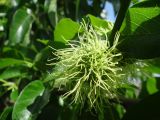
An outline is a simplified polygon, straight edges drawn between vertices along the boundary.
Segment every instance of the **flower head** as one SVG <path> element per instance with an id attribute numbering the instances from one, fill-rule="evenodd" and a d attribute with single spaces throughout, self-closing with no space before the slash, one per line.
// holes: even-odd
<path id="1" fill-rule="evenodd" d="M 102 105 L 110 99 L 112 98 L 116 98 L 118 93 L 116 88 L 119 88 L 123 82 L 122 77 L 123 77 L 122 70 L 119 64 L 119 63 L 122 58 L 122 54 L 118 51 L 116 47 L 118 43 L 118 39 L 119 37 L 118 33 L 117 35 L 112 46 L 110 46 L 110 42 L 109 42 L 107 34 L 108 30 L 106 30 L 103 28 L 94 28 L 94 27 L 83 22 L 80 29 L 84 32 L 83 33 L 79 33 L 78 37 L 79 41 L 77 42 L 69 43 L 69 48 L 60 49 L 56 50 L 55 55 L 58 57 L 59 61 L 55 63 L 55 66 L 62 72 L 59 74 L 57 74 L 54 86 L 59 88 L 63 88 L 67 91 L 63 96 L 63 98 L 66 98 L 71 97 L 73 102 L 82 106 L 86 103 L 88 104 L 90 108 L 95 108 L 95 110 L 100 110 Z"/>

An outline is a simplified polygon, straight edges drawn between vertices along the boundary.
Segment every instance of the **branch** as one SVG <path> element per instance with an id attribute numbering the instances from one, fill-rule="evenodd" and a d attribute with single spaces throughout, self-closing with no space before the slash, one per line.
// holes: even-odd
<path id="1" fill-rule="evenodd" d="M 113 28 L 111 34 L 109 38 L 111 45 L 113 45 L 114 39 L 115 36 L 117 31 L 119 31 L 120 28 L 125 17 L 127 11 L 129 7 L 131 0 L 120 0 L 120 7 L 116 20 Z"/>

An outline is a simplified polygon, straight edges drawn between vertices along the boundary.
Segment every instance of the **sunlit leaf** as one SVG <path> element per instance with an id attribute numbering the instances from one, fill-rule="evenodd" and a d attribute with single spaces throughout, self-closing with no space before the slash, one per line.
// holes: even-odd
<path id="1" fill-rule="evenodd" d="M 89 17 L 91 23 L 94 27 L 105 28 L 107 31 L 107 29 L 110 30 L 113 28 L 113 24 L 111 22 L 104 20 L 103 20 L 99 18 L 89 14 L 90 15 L 86 15 Z"/>
<path id="2" fill-rule="evenodd" d="M 75 22 L 68 18 L 65 18 L 61 20 L 57 25 L 54 32 L 54 41 L 58 42 L 65 43 L 69 40 L 73 39 L 78 32 L 79 28 L 80 27 L 78 23 Z"/>

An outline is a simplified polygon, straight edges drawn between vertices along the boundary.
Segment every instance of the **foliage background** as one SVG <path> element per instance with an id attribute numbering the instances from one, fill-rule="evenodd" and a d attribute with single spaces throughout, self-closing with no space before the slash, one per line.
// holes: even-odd
<path id="1" fill-rule="evenodd" d="M 53 58 L 52 49 L 48 46 L 52 46 L 57 49 L 65 47 L 64 42 L 60 35 L 63 34 L 68 39 L 73 39 L 76 34 L 76 29 L 78 24 L 73 21 L 81 21 L 81 18 L 89 14 L 91 14 L 89 18 L 93 25 L 104 27 L 105 22 L 102 20 L 95 17 L 101 17 L 100 15 L 104 7 L 106 0 L 89 0 L 93 3 L 90 6 L 86 0 L 28 0 L 0 0 L 0 120 L 11 120 L 9 119 L 18 120 L 61 120 L 65 119 L 72 120 L 94 120 L 98 119 L 96 114 L 94 116 L 94 110 L 92 114 L 84 108 L 80 115 L 78 110 L 61 99 L 60 95 L 63 94 L 63 91 L 52 90 L 48 82 L 51 77 L 47 75 L 52 72 L 52 67 L 47 65 L 47 60 Z M 159 52 L 160 30 L 160 2 L 157 0 L 148 0 L 148 2 L 139 3 L 129 9 L 120 29 L 121 35 L 120 39 L 124 42 L 118 48 L 125 53 L 125 58 L 135 60 L 139 59 L 141 63 L 134 67 L 138 68 L 130 73 L 126 74 L 130 74 L 130 78 L 134 85 L 134 86 L 122 89 L 121 89 L 124 94 L 125 98 L 122 97 L 121 104 L 113 102 L 112 106 L 106 109 L 105 120 L 143 120 L 141 119 L 149 120 L 159 120 L 160 96 L 160 83 L 159 79 L 160 67 L 159 61 L 160 51 Z M 125 5 L 122 1 L 114 0 L 109 0 L 114 6 L 115 13 L 117 14 L 121 1 Z M 148 64 L 140 70 L 138 67 L 142 65 Z M 132 4 L 137 3 L 139 0 L 132 0 Z M 132 63 L 128 66 L 133 69 Z M 67 33 L 71 30 L 70 34 Z"/>

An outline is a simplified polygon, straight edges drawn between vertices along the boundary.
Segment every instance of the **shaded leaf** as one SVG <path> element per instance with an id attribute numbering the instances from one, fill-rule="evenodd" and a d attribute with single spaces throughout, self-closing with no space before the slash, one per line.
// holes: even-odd
<path id="1" fill-rule="evenodd" d="M 10 45 L 14 45 L 24 42 L 24 43 L 28 43 L 28 41 L 25 42 L 24 39 L 25 41 L 25 36 L 28 36 L 26 35 L 30 33 L 28 33 L 30 28 L 31 28 L 32 23 L 33 19 L 31 15 L 31 10 L 29 9 L 20 9 L 16 11 L 13 17 L 13 19 L 10 27 L 9 34 L 9 43 Z"/>
<path id="2" fill-rule="evenodd" d="M 11 107 L 6 107 L 3 112 L 2 112 L 0 116 L 0 120 L 10 120 L 10 116 L 13 108 Z"/>
<path id="3" fill-rule="evenodd" d="M 157 7 L 160 5 L 160 1 L 158 0 L 153 0 L 149 2 L 153 4 L 146 4 L 147 1 L 146 1 L 139 3 L 141 5 L 136 4 L 136 5 L 130 8 L 122 25 L 121 30 L 120 28 L 121 35 L 120 40 L 121 38 L 121 43 L 119 47 L 119 49 L 127 55 L 127 56 L 142 59 L 147 58 L 151 58 L 160 56 L 160 50 L 159 52 L 160 44 L 160 20 L 160 7 Z"/>
<path id="4" fill-rule="evenodd" d="M 34 63 L 35 64 L 37 68 L 41 69 L 42 71 L 46 71 L 47 66 L 48 68 L 47 64 L 46 66 L 47 60 L 49 57 L 51 53 L 51 48 L 47 47 L 43 49 L 35 56 Z"/>
<path id="5" fill-rule="evenodd" d="M 38 116 L 38 114 L 42 112 L 42 107 L 43 109 L 45 105 L 46 106 L 49 101 L 50 96 L 50 92 L 49 89 L 46 89 L 43 94 L 42 96 L 37 97 L 34 103 L 28 107 L 29 110 L 32 114 L 33 118 L 37 118 Z"/>
<path id="6" fill-rule="evenodd" d="M 142 100 L 138 103 L 130 107 L 127 111 L 122 120 L 160 120 L 160 109 L 159 111 L 160 105 L 160 92 L 158 92 L 154 94 L 149 96 Z"/>
<path id="7" fill-rule="evenodd" d="M 152 6 L 160 7 L 159 0 L 147 0 L 143 2 L 138 2 L 137 0 L 137 4 L 134 5 L 134 7 L 154 7 Z"/>
<path id="8" fill-rule="evenodd" d="M 21 71 L 22 70 L 16 67 L 12 67 L 14 68 L 9 68 L 5 70 L 1 75 L 0 73 L 0 79 L 7 79 L 19 77 L 24 77 L 25 75 L 26 74 L 21 72 Z"/>
<path id="9" fill-rule="evenodd" d="M 33 64 L 27 61 L 17 59 L 11 58 L 4 58 L 0 59 L 0 69 L 11 66 L 16 65 L 23 65 L 27 67 L 32 67 Z"/>
<path id="10" fill-rule="evenodd" d="M 34 81 L 28 84 L 22 91 L 18 97 L 13 109 L 12 118 L 14 120 L 32 120 L 32 113 L 26 108 L 33 103 L 38 96 L 42 96 L 43 93 L 45 89 L 41 81 L 37 80 L 38 81 Z"/>
<path id="11" fill-rule="evenodd" d="M 44 108 L 41 113 L 38 117 L 37 120 L 45 120 L 47 115 L 47 120 L 54 120 L 61 119 L 59 116 L 60 112 L 62 108 L 62 106 L 61 108 L 58 104 L 57 95 L 55 94 L 51 94 L 50 101 L 49 102 Z M 68 117 L 65 119 L 66 120 Z"/>

